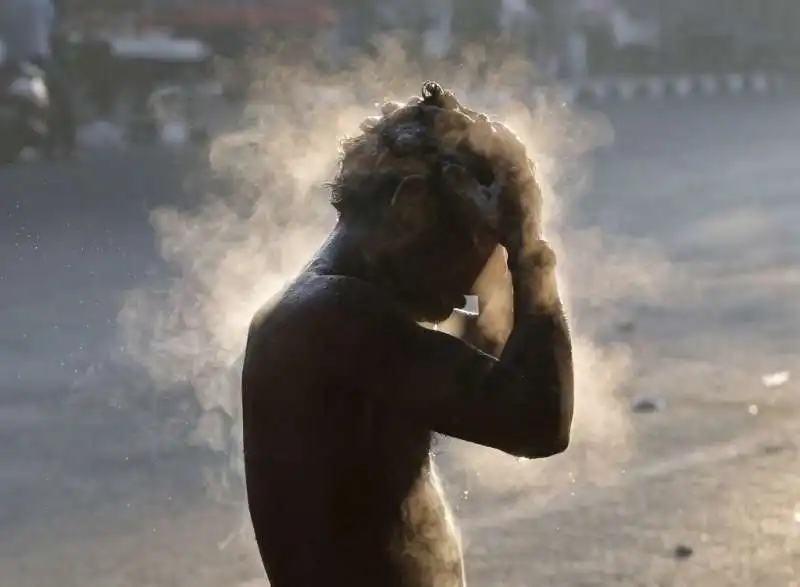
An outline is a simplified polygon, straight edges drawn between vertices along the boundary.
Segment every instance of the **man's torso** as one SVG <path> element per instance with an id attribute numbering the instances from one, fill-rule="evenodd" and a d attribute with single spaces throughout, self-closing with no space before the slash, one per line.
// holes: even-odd
<path id="1" fill-rule="evenodd" d="M 328 573 L 327 582 L 354 586 L 379 584 L 389 587 L 459 587 L 463 577 L 460 548 L 439 483 L 429 461 L 430 431 L 406 423 L 379 394 L 363 388 L 357 374 L 362 362 L 373 360 L 367 348 L 359 357 L 347 342 L 358 337 L 358 316 L 341 325 L 330 313 L 349 304 L 340 297 L 332 304 L 317 300 L 309 302 L 303 296 L 339 296 L 334 280 L 329 283 L 314 278 L 290 289 L 251 334 L 250 357 L 266 375 L 259 385 L 243 385 L 243 402 L 258 393 L 258 409 L 245 410 L 245 453 L 253 457 L 248 471 L 248 487 L 260 486 L 259 503 L 251 503 L 251 511 L 262 511 L 263 528 L 256 528 L 262 555 L 275 587 L 293 587 L 306 584 L 304 578 Z M 276 342 L 292 338 L 286 345 Z"/>

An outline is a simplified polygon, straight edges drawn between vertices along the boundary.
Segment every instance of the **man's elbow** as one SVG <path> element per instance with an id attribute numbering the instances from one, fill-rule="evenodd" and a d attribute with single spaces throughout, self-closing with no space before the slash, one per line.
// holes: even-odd
<path id="1" fill-rule="evenodd" d="M 570 430 L 562 431 L 555 434 L 543 436 L 537 435 L 533 441 L 519 447 L 519 449 L 513 452 L 513 456 L 521 458 L 532 459 L 537 459 L 546 458 L 560 454 L 566 451 L 570 443 Z"/>
<path id="2" fill-rule="evenodd" d="M 545 458 L 565 452 L 569 446 L 574 409 L 574 381 L 571 353 L 566 354 L 567 360 L 562 360 L 559 364 L 559 382 L 555 387 L 556 391 L 549 396 L 549 400 L 538 406 L 537 412 L 539 421 L 537 425 L 531 426 L 535 431 L 527 455 L 520 455 L 526 458 Z"/>
<path id="3" fill-rule="evenodd" d="M 528 427 L 529 432 L 526 436 L 525 441 L 520 443 L 516 456 L 530 459 L 547 458 L 565 452 L 569 446 L 571 437 L 572 411 L 570 402 L 568 407 L 563 404 L 559 405 L 555 412 L 536 422 L 529 422 Z"/>
<path id="4" fill-rule="evenodd" d="M 570 443 L 570 430 L 568 429 L 565 431 L 561 432 L 553 437 L 550 441 L 545 443 L 541 446 L 539 458 L 544 458 L 557 455 L 566 451 Z"/>

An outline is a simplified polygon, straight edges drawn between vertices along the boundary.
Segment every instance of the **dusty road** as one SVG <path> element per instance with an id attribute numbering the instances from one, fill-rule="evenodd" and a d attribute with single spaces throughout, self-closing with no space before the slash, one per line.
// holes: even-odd
<path id="1" fill-rule="evenodd" d="M 800 292 L 800 102 L 795 95 L 610 106 L 605 110 L 616 132 L 615 143 L 596 154 L 586 193 L 565 207 L 563 235 L 568 252 L 566 275 L 575 308 L 581 394 L 573 450 L 541 467 L 458 445 L 447 465 L 447 478 L 463 524 L 471 585 L 786 587 L 800 583 L 800 397 L 799 390 Z M 220 462 L 208 449 L 188 447 L 184 435 L 198 414 L 185 397 L 149 389 L 147 378 L 128 369 L 86 379 L 118 344 L 116 318 L 126 292 L 165 273 L 148 220 L 149 209 L 168 204 L 191 207 L 201 188 L 186 188 L 185 175 L 202 164 L 190 156 L 156 150 L 93 154 L 70 166 L 31 165 L 0 171 L 0 528 L 0 583 L 15 587 L 135 587 L 232 587 L 261 576 L 248 534 L 220 547 L 240 522 L 241 506 L 210 499 L 202 472 Z M 651 398 L 660 408 L 653 414 L 633 414 L 631 399 Z M 680 544 L 692 547 L 692 555 L 678 561 L 673 550 Z"/>

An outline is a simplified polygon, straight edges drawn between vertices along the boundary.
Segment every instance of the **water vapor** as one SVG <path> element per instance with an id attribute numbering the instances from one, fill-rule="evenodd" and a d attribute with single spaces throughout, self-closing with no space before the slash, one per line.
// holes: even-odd
<path id="1" fill-rule="evenodd" d="M 505 121 L 525 140 L 534 155 L 546 196 L 547 234 L 560 256 L 560 280 L 574 332 L 578 390 L 574 449 L 551 464 L 520 463 L 490 451 L 457 445 L 447 465 L 469 477 L 472 489 L 505 494 L 536 486 L 563 489 L 565 483 L 592 482 L 615 473 L 627 456 L 631 433 L 626 410 L 617 393 L 630 374 L 632 354 L 624 344 L 601 342 L 599 335 L 619 300 L 657 295 L 666 266 L 658 252 L 592 228 L 570 226 L 570 211 L 579 204 L 591 179 L 590 151 L 611 141 L 611 132 L 603 119 L 566 107 L 555 90 L 534 99 L 529 89 L 536 72 L 520 59 L 500 61 L 480 50 L 469 53 L 460 69 L 434 65 L 424 71 L 409 63 L 398 43 L 388 40 L 374 58 L 358 63 L 345 73 L 323 74 L 284 56 L 271 57 L 261 63 L 249 103 L 240 120 L 214 137 L 209 154 L 209 170 L 223 180 L 221 189 L 208 188 L 205 198 L 189 209 L 153 209 L 152 217 L 161 255 L 172 271 L 168 283 L 148 283 L 129 293 L 119 317 L 119 332 L 126 356 L 145 368 L 163 394 L 188 383 L 195 395 L 201 412 L 193 426 L 192 441 L 225 455 L 226 463 L 218 473 L 232 478 L 241 474 L 241 451 L 238 371 L 249 320 L 307 261 L 336 220 L 322 185 L 331 178 L 337 159 L 337 143 L 343 136 L 357 132 L 360 120 L 377 113 L 376 101 L 405 98 L 418 92 L 423 80 L 433 78 L 454 89 L 462 101 Z"/>

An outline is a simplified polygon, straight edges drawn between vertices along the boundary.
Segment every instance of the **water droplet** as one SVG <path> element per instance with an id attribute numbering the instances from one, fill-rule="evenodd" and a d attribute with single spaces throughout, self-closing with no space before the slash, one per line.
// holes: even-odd
<path id="1" fill-rule="evenodd" d="M 694 554 L 694 550 L 689 545 L 679 544 L 674 548 L 673 553 L 674 558 L 680 560 L 684 560 L 690 558 Z"/>
<path id="2" fill-rule="evenodd" d="M 663 411 L 666 407 L 666 402 L 661 398 L 640 397 L 633 400 L 631 406 L 633 413 L 645 414 L 659 412 Z"/>
<path id="3" fill-rule="evenodd" d="M 778 372 L 767 374 L 762 377 L 762 382 L 764 386 L 769 388 L 782 386 L 788 382 L 790 378 L 790 374 L 787 370 Z"/>

